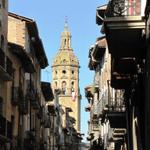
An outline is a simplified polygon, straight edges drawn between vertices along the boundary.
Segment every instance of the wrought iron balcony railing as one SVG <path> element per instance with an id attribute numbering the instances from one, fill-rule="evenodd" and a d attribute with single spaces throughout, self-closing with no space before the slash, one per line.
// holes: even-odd
<path id="1" fill-rule="evenodd" d="M 110 0 L 110 2 L 108 4 L 106 12 L 106 16 L 109 17 L 124 16 L 141 16 L 142 14 L 141 7 L 142 3 L 141 5 L 142 1 L 140 0 Z"/>
<path id="2" fill-rule="evenodd" d="M 110 99 L 108 106 L 108 111 L 114 111 L 117 112 L 115 111 L 120 112 L 124 112 L 125 110 L 125 105 L 122 98 L 119 98 L 115 99 Z"/>

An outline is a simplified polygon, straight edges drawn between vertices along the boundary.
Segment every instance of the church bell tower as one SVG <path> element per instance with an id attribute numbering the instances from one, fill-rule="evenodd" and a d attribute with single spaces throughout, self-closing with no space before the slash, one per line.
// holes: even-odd
<path id="1" fill-rule="evenodd" d="M 76 131 L 80 131 L 80 100 L 79 81 L 79 62 L 77 58 L 73 52 L 73 50 L 71 46 L 71 34 L 69 31 L 68 26 L 66 21 L 65 23 L 64 30 L 61 35 L 61 41 L 60 48 L 58 51 L 58 52 L 54 58 L 52 64 L 52 82 L 53 88 L 54 90 L 59 89 L 60 93 L 58 97 L 59 103 L 61 105 L 65 107 L 70 107 L 72 110 L 73 111 L 69 114 L 76 120 L 75 127 Z"/>

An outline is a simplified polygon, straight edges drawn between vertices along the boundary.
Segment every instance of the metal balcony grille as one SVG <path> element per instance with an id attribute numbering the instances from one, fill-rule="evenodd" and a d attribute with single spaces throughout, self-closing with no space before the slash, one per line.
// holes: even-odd
<path id="1" fill-rule="evenodd" d="M 107 10 L 106 12 L 106 16 L 110 17 L 121 16 L 141 16 L 141 0 L 111 0 L 108 4 Z"/>

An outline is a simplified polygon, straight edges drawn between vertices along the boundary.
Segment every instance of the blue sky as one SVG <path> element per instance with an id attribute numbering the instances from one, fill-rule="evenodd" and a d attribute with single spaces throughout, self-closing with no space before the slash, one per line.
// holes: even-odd
<path id="1" fill-rule="evenodd" d="M 81 68 L 80 69 L 80 88 L 82 97 L 81 104 L 81 132 L 87 134 L 87 122 L 89 117 L 89 113 L 85 112 L 85 106 L 87 105 L 87 101 L 84 95 L 84 88 L 89 84 L 93 82 L 93 73 L 88 68 L 88 51 L 90 47 L 95 41 L 97 37 L 101 36 L 100 31 L 100 27 L 96 25 L 95 16 L 96 18 L 96 8 L 101 5 L 103 5 L 105 0 L 48 0 L 38 1 L 36 0 L 9 0 L 9 11 L 20 15 L 34 19 L 37 23 L 40 35 L 42 39 L 46 53 L 49 63 L 49 67 L 42 72 L 42 80 L 46 80 L 51 81 L 51 69 L 52 59 L 56 54 L 60 46 L 60 35 L 64 28 L 65 16 L 67 16 L 68 20 L 68 25 L 72 35 L 72 47 L 75 53 L 79 60 Z"/>

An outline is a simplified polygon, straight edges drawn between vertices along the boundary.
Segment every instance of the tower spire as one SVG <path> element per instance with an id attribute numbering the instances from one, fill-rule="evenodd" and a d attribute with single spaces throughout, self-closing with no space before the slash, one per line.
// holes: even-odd
<path id="1" fill-rule="evenodd" d="M 62 32 L 61 39 L 61 48 L 59 49 L 64 50 L 71 50 L 71 33 L 69 32 L 68 25 L 68 20 L 67 16 L 65 16 L 65 20 L 64 31 Z"/>

